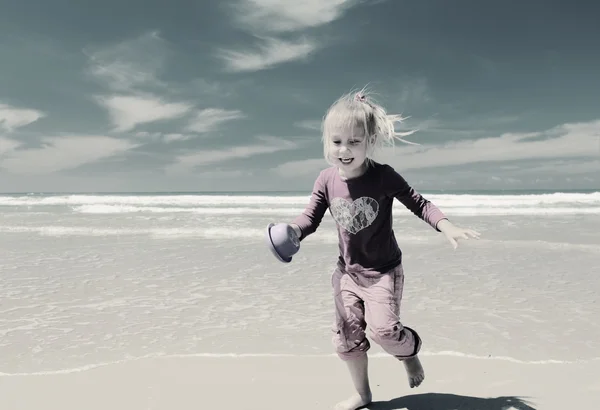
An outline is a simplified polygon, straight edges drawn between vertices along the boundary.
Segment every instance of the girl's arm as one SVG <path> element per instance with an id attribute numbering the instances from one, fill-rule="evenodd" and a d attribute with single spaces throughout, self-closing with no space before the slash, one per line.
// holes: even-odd
<path id="1" fill-rule="evenodd" d="M 320 224 L 329 205 L 326 193 L 325 179 L 324 178 L 323 172 L 321 172 L 315 182 L 313 188 L 312 194 L 309 203 L 302 214 L 296 217 L 290 224 L 298 236 L 300 240 L 315 232 Z"/>
<path id="2" fill-rule="evenodd" d="M 431 202 L 425 198 L 407 183 L 405 179 L 391 167 L 388 167 L 386 174 L 384 178 L 384 183 L 389 196 L 396 198 L 400 202 L 415 215 L 427 223 L 439 232 L 442 232 L 440 228 L 443 224 L 439 225 L 440 221 L 448 219 L 441 210 Z"/>
<path id="3" fill-rule="evenodd" d="M 412 188 L 396 171 L 389 167 L 384 183 L 388 184 L 389 192 L 417 216 L 428 223 L 438 231 L 443 233 L 455 250 L 458 245 L 457 239 L 479 238 L 480 234 L 476 231 L 455 226 L 448 219 L 435 205 L 426 199 Z"/>

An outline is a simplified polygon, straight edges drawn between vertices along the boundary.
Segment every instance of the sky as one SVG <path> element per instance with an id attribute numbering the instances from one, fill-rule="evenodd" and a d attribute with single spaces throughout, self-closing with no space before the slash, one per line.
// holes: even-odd
<path id="1" fill-rule="evenodd" d="M 320 170 L 329 166 L 323 158 L 320 123 L 328 107 L 342 94 L 368 86 L 387 111 L 408 117 L 398 130 L 418 130 L 407 139 L 420 145 L 397 144 L 375 158 L 394 167 L 416 190 L 537 189 L 600 189 L 600 24 L 600 3 L 591 1 L 371 0 L 218 0 L 140 0 L 89 2 L 26 0 L 15 2 L 0 1 L 0 192 L 310 191 Z"/>

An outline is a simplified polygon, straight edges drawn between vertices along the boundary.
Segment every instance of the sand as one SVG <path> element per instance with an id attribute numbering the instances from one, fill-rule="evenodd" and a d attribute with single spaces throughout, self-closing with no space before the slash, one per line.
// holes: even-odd
<path id="1" fill-rule="evenodd" d="M 0 408 L 4 410 L 107 410 L 268 409 L 278 410 L 331 409 L 336 402 L 349 394 L 351 386 L 344 365 L 335 356 L 305 357 L 293 356 L 201 357 L 172 357 L 139 359 L 59 374 L 16 375 L 0 377 Z M 600 405 L 600 360 L 577 363 L 520 363 L 496 359 L 443 356 L 422 356 L 427 379 L 419 388 L 409 389 L 402 365 L 390 357 L 375 357 L 370 359 L 370 370 L 374 401 L 367 409 L 450 410 L 596 410 Z"/>
<path id="2" fill-rule="evenodd" d="M 0 198 L 0 361 L 0 410 L 307 410 L 330 409 L 353 392 L 344 363 L 331 354 L 332 303 L 330 273 L 337 254 L 337 232 L 329 217 L 288 265 L 274 259 L 262 240 L 267 223 L 289 220 L 308 199 L 284 197 L 124 196 L 31 196 Z M 451 410 L 600 410 L 600 279 L 597 272 L 600 258 L 600 194 L 511 196 L 432 196 L 456 223 L 483 232 L 482 240 L 465 242 L 455 252 L 443 237 L 399 206 L 395 227 L 404 258 L 406 278 L 401 321 L 418 330 L 424 341 L 422 359 L 427 378 L 419 389 L 409 389 L 403 365 L 371 346 L 371 379 L 375 403 L 366 409 Z"/>

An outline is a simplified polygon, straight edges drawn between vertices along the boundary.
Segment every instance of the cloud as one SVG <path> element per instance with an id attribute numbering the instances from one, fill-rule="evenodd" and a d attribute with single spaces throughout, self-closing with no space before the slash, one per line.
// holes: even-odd
<path id="1" fill-rule="evenodd" d="M 37 110 L 14 107 L 6 104 L 0 103 L 0 128 L 9 131 L 28 125 L 46 116 L 43 112 Z"/>
<path id="2" fill-rule="evenodd" d="M 241 0 L 235 5 L 236 19 L 243 27 L 256 31 L 289 32 L 315 27 L 329 23 L 341 17 L 345 11 L 361 2 L 357 0 L 308 0 L 291 2 L 284 0 Z"/>
<path id="3" fill-rule="evenodd" d="M 483 138 L 475 140 L 465 140 L 449 143 L 439 146 L 398 146 L 394 151 L 389 149 L 382 155 L 382 159 L 405 170 L 463 165 L 477 163 L 540 159 L 567 158 L 588 158 L 593 155 L 599 155 L 600 127 L 600 120 L 595 122 L 566 124 L 541 132 L 527 133 L 505 133 L 498 137 Z"/>
<path id="4" fill-rule="evenodd" d="M 262 43 L 258 45 L 257 50 L 234 50 L 222 49 L 217 52 L 217 56 L 223 60 L 228 71 L 233 72 L 246 72 L 257 71 L 273 67 L 286 62 L 305 59 L 317 49 L 317 45 L 313 42 L 305 38 L 294 41 L 283 40 L 271 37 L 263 37 L 257 39 Z"/>
<path id="5" fill-rule="evenodd" d="M 283 177 L 293 177 L 301 175 L 316 175 L 320 170 L 329 166 L 329 165 L 324 158 L 314 158 L 305 160 L 291 161 L 281 164 L 273 168 L 272 171 Z"/>
<path id="6" fill-rule="evenodd" d="M 171 101 L 164 97 L 142 90 L 151 87 L 160 87 L 169 92 L 168 85 L 158 79 L 158 75 L 165 65 L 167 53 L 166 42 L 154 31 L 114 45 L 93 49 L 91 47 L 84 51 L 89 59 L 88 73 L 115 92 L 104 95 L 97 95 L 93 97 L 98 104 L 107 110 L 114 130 L 119 132 L 130 131 L 140 125 L 162 121 L 178 119 L 192 113 L 195 104 L 184 101 Z M 209 108 L 199 112 L 189 123 L 185 131 L 201 133 L 213 130 L 219 125 L 227 121 L 245 117 L 240 111 Z M 185 140 L 194 136 L 176 131 L 165 135 L 154 133 L 135 133 L 139 137 L 157 139 L 161 138 L 166 142 Z M 204 92 L 216 92 L 222 88 L 220 85 L 196 79 L 195 86 L 202 88 Z"/>
<path id="7" fill-rule="evenodd" d="M 145 140 L 150 140 L 155 141 L 160 139 L 164 135 L 160 132 L 159 132 L 138 131 L 132 135 L 139 138 L 143 138 Z"/>
<path id="8" fill-rule="evenodd" d="M 158 32 L 153 31 L 132 39 L 113 45 L 101 48 L 89 47 L 83 50 L 89 60 L 88 74 L 105 84 L 111 89 L 118 91 L 130 91 L 136 87 L 147 86 L 161 87 L 165 85 L 157 77 L 165 62 L 166 57 L 165 42 L 160 37 Z"/>
<path id="9" fill-rule="evenodd" d="M 420 135 L 425 133 L 440 136 L 446 141 L 464 138 L 472 139 L 479 136 L 480 137 L 490 132 L 484 128 L 477 128 L 475 123 L 462 122 L 453 124 L 447 121 L 443 121 L 433 118 L 417 121 L 408 121 L 402 124 L 400 128 L 404 131 L 404 128 L 419 131 L 411 136 L 413 142 L 421 143 L 418 140 Z"/>
<path id="10" fill-rule="evenodd" d="M 506 133 L 496 137 L 484 138 L 473 140 L 460 140 L 438 145 L 411 146 L 399 144 L 395 148 L 387 149 L 378 155 L 377 160 L 390 164 L 400 170 L 421 169 L 431 169 L 440 167 L 457 166 L 481 163 L 496 163 L 528 160 L 579 159 L 589 160 L 595 158 L 600 158 L 600 120 L 584 123 L 567 123 L 542 132 L 522 133 Z M 313 158 L 305 160 L 284 163 L 271 170 L 283 176 L 310 175 L 319 171 L 324 163 L 322 159 Z M 586 167 L 592 168 L 597 161 L 591 161 Z"/>
<path id="11" fill-rule="evenodd" d="M 520 118 L 514 115 L 501 115 L 503 114 L 491 115 L 489 114 L 485 116 L 476 116 L 455 118 L 442 120 L 434 118 L 429 119 L 419 122 L 416 127 L 421 130 L 433 133 L 444 133 L 461 134 L 466 136 L 484 133 L 489 133 L 491 128 L 500 126 L 505 127 L 510 124 L 517 122 Z"/>
<path id="12" fill-rule="evenodd" d="M 249 177 L 253 175 L 252 171 L 248 170 L 216 170 L 204 171 L 197 176 L 202 179 L 209 180 L 229 178 L 236 178 Z"/>
<path id="13" fill-rule="evenodd" d="M 196 135 L 189 134 L 175 133 L 149 132 L 145 131 L 134 132 L 133 136 L 139 138 L 143 141 L 146 142 L 150 141 L 154 142 L 161 141 L 168 143 L 176 141 L 183 141 L 191 139 L 196 137 Z"/>
<path id="14" fill-rule="evenodd" d="M 189 113 L 193 107 L 191 103 L 167 101 L 163 98 L 144 92 L 136 91 L 141 88 L 156 87 L 167 87 L 157 77 L 165 62 L 166 58 L 165 42 L 159 37 L 158 32 L 153 31 L 120 43 L 102 48 L 93 49 L 89 47 L 84 52 L 89 58 L 88 73 L 103 83 L 116 93 L 108 95 L 99 95 L 94 97 L 95 101 L 107 110 L 111 121 L 117 131 L 129 131 L 142 124 L 179 118 Z"/>
<path id="15" fill-rule="evenodd" d="M 116 131 L 129 131 L 135 128 L 137 125 L 142 124 L 179 118 L 189 113 L 193 107 L 192 104 L 180 102 L 168 102 L 161 98 L 149 95 L 113 95 L 107 96 L 96 97 L 96 101 L 101 105 L 108 110 L 110 118 L 114 126 Z"/>
<path id="16" fill-rule="evenodd" d="M 321 120 L 304 120 L 296 122 L 293 125 L 300 128 L 313 131 L 320 131 L 321 129 Z"/>
<path id="17" fill-rule="evenodd" d="M 296 148 L 297 144 L 293 142 L 273 137 L 265 136 L 256 138 L 261 142 L 259 144 L 249 145 L 235 146 L 227 148 L 212 150 L 204 150 L 197 152 L 179 156 L 176 158 L 175 162 L 166 169 L 168 173 L 178 173 L 190 171 L 198 167 L 222 163 L 230 160 L 246 158 L 258 155 L 273 153 L 280 151 Z"/>
<path id="18" fill-rule="evenodd" d="M 189 123 L 185 130 L 200 133 L 204 133 L 215 130 L 220 125 L 226 122 L 239 119 L 245 118 L 245 116 L 240 110 L 228 110 L 217 108 L 210 108 L 199 111 L 196 115 Z"/>
<path id="19" fill-rule="evenodd" d="M 116 155 L 135 147 L 136 145 L 127 141 L 104 136 L 71 136 L 67 137 L 42 138 L 43 147 L 37 148 L 9 151 L 7 156 L 0 159 L 0 167 L 11 173 L 28 175 L 53 173 L 61 170 L 72 169 L 85 164 Z"/>
<path id="20" fill-rule="evenodd" d="M 157 132 L 138 131 L 134 135 L 136 137 L 154 141 L 161 140 L 166 143 L 189 140 L 195 138 L 200 134 L 216 130 L 221 125 L 227 122 L 239 119 L 246 118 L 245 114 L 238 110 L 227 110 L 219 108 L 208 108 L 198 111 L 189 121 L 185 129 L 186 133 L 178 132 L 165 133 Z M 124 120 L 123 125 L 129 124 Z M 142 112 L 149 113 L 143 109 Z M 188 111 L 180 113 L 183 115 Z"/>
<path id="21" fill-rule="evenodd" d="M 162 138 L 164 142 L 169 143 L 177 141 L 183 141 L 188 140 L 194 138 L 194 136 L 189 134 L 173 133 L 170 133 L 163 135 Z"/>
<path id="22" fill-rule="evenodd" d="M 533 173 L 546 174 L 559 173 L 563 175 L 570 175 L 572 176 L 580 174 L 590 174 L 594 173 L 600 177 L 600 154 L 596 160 L 587 160 L 581 161 L 580 159 L 576 161 L 570 160 L 572 161 L 567 160 L 553 161 L 537 166 L 529 166 L 527 171 Z"/>
<path id="23" fill-rule="evenodd" d="M 403 106 L 408 107 L 416 105 L 429 103 L 433 101 L 429 84 L 426 78 L 418 77 L 419 78 L 414 78 L 403 81 L 401 88 L 402 90 L 399 97 L 399 101 Z"/>
<path id="24" fill-rule="evenodd" d="M 296 32 L 330 23 L 342 16 L 344 12 L 362 2 L 358 0 L 310 0 L 291 2 L 283 0 L 240 0 L 233 6 L 234 18 L 243 29 L 253 34 L 260 43 L 253 49 L 219 49 L 216 55 L 224 61 L 227 70 L 231 72 L 249 72 L 272 68 L 277 65 L 291 61 L 304 60 L 321 47 L 316 42 L 305 37 L 294 40 L 285 40 L 274 37 L 274 33 L 285 33 Z"/>
<path id="25" fill-rule="evenodd" d="M 0 157 L 5 154 L 10 152 L 19 147 L 21 144 L 20 142 L 9 139 L 8 138 L 0 137 Z"/>

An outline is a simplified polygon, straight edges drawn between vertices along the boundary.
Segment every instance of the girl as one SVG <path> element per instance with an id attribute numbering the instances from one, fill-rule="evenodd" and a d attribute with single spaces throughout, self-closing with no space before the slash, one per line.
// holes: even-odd
<path id="1" fill-rule="evenodd" d="M 336 409 L 353 410 L 371 403 L 372 395 L 369 383 L 367 350 L 371 347 L 364 331 L 369 324 L 370 338 L 391 355 L 404 363 L 410 387 L 419 386 L 424 378 L 424 372 L 417 355 L 421 347 L 421 339 L 416 331 L 402 324 L 399 318 L 404 279 L 402 253 L 397 244 L 392 227 L 392 208 L 394 197 L 413 213 L 439 232 L 443 233 L 456 249 L 458 238 L 479 237 L 479 232 L 454 226 L 437 207 L 417 193 L 392 167 L 372 160 L 375 149 L 386 144 L 393 145 L 394 140 L 409 134 L 395 132 L 394 123 L 404 120 L 400 115 L 387 115 L 385 110 L 366 96 L 364 91 L 344 95 L 328 109 L 322 125 L 322 136 L 325 158 L 332 166 L 321 171 L 315 182 L 311 198 L 304 212 L 292 221 L 291 225 L 301 241 L 316 231 L 328 208 L 337 225 L 339 244 L 339 257 L 332 278 L 335 307 L 335 320 L 333 328 L 333 343 L 338 356 L 346 363 L 356 391 L 353 396 L 337 404 Z"/>

